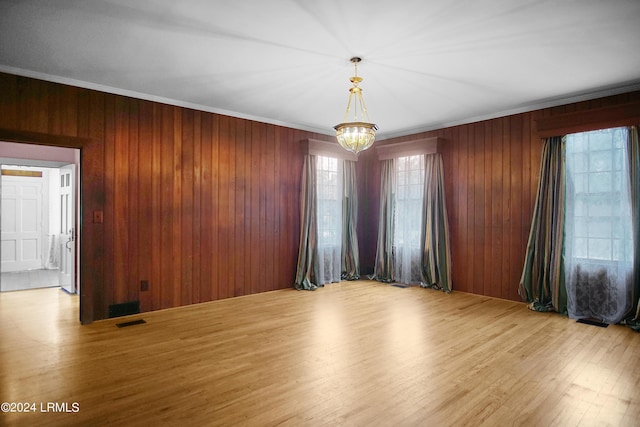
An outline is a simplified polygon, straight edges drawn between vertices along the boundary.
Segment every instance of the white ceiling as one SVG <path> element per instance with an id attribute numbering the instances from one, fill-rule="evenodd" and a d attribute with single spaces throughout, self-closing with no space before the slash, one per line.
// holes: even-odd
<path id="1" fill-rule="evenodd" d="M 353 67 L 348 58 L 361 55 L 363 62 L 358 66 L 370 119 L 380 126 L 379 139 L 628 91 L 640 89 L 640 0 L 340 0 L 0 0 L 0 71 L 28 76 L 328 134 L 343 119 Z"/>

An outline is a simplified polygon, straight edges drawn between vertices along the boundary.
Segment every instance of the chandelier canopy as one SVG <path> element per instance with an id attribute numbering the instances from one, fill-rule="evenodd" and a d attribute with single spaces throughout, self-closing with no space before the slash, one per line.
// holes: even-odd
<path id="1" fill-rule="evenodd" d="M 345 149 L 355 153 L 365 150 L 372 146 L 375 139 L 375 133 L 378 128 L 376 124 L 370 123 L 365 103 L 362 94 L 362 90 L 359 86 L 363 79 L 357 75 L 357 65 L 362 59 L 358 57 L 354 57 L 349 60 L 354 64 L 355 75 L 349 79 L 353 85 L 349 90 L 349 98 L 343 122 L 335 126 L 337 140 L 341 146 Z M 353 106 L 353 120 L 348 122 L 349 116 Z"/>

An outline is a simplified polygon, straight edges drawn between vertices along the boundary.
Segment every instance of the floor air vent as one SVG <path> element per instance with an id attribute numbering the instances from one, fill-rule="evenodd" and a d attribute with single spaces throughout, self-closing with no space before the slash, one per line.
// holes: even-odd
<path id="1" fill-rule="evenodd" d="M 126 322 L 116 324 L 116 327 L 121 328 L 125 327 L 130 326 L 141 324 L 145 324 L 146 322 L 145 320 L 141 319 L 136 319 L 138 320 L 134 320 Z"/>
<path id="2" fill-rule="evenodd" d="M 117 317 L 140 313 L 140 306 L 139 301 L 133 301 L 124 303 L 117 304 L 113 304 L 109 306 L 109 312 L 108 314 L 109 318 Z"/>
<path id="3" fill-rule="evenodd" d="M 577 320 L 578 323 L 582 323 L 586 324 L 605 328 L 609 326 L 607 325 L 609 324 L 601 322 L 597 320 L 588 318 L 583 318 Z"/>

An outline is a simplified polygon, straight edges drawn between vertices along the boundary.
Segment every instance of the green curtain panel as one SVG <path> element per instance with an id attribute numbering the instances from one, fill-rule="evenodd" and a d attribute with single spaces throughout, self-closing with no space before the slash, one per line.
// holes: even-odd
<path id="1" fill-rule="evenodd" d="M 633 291 L 632 297 L 634 304 L 633 311 L 634 309 L 633 319 L 626 323 L 635 330 L 640 332 L 640 147 L 638 126 L 630 126 L 628 136 L 628 154 L 630 178 L 630 184 L 632 215 L 633 239 L 634 252 Z"/>
<path id="2" fill-rule="evenodd" d="M 317 252 L 316 199 L 317 195 L 316 190 L 316 158 L 312 155 L 306 155 L 304 159 L 304 163 L 302 175 L 301 195 L 301 218 L 300 241 L 297 268 L 296 277 L 294 287 L 299 290 L 314 290 L 318 288 L 315 284 L 314 265 L 316 262 Z"/>
<path id="3" fill-rule="evenodd" d="M 378 236 L 374 273 L 370 278 L 379 281 L 389 283 L 393 281 L 393 226 L 394 222 L 393 191 L 395 187 L 395 174 L 394 159 L 389 159 L 381 162 L 380 208 L 379 213 Z"/>
<path id="4" fill-rule="evenodd" d="M 563 262 L 564 222 L 565 190 L 564 137 L 552 137 L 544 140 L 540 171 L 540 176 L 531 227 L 526 251 L 523 271 L 519 285 L 519 293 L 522 298 L 529 303 L 530 308 L 539 311 L 556 311 L 560 313 L 567 313 L 567 300 Z"/>
<path id="5" fill-rule="evenodd" d="M 357 234 L 357 199 L 356 164 L 354 161 L 344 160 L 343 167 L 343 180 L 342 229 L 342 271 L 341 278 L 344 280 L 356 280 L 360 278 L 359 261 L 359 254 Z"/>
<path id="6" fill-rule="evenodd" d="M 422 270 L 422 281 L 424 287 L 429 287 L 451 292 L 452 288 L 451 277 L 451 261 L 449 233 L 449 228 L 444 187 L 444 178 L 442 158 L 439 153 L 425 155 L 425 180 L 423 202 L 423 224 L 421 232 L 421 245 L 423 249 Z"/>

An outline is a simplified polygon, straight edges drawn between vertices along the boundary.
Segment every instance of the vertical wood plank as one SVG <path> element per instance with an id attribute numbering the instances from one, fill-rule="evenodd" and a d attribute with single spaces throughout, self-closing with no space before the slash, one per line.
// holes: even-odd
<path id="1" fill-rule="evenodd" d="M 483 188 L 484 176 L 484 133 L 482 124 L 472 124 L 473 132 L 473 136 L 474 184 L 474 204 L 472 208 L 474 212 L 473 234 L 472 238 L 473 256 L 470 261 L 473 274 L 473 293 L 483 294 L 484 290 L 484 222 L 485 217 L 484 212 L 485 196 Z"/>
<path id="2" fill-rule="evenodd" d="M 116 112 L 116 97 L 108 94 L 105 99 L 105 113 L 104 156 L 105 169 L 104 192 L 105 196 L 104 221 L 104 225 L 105 261 L 106 265 L 112 267 L 105 270 L 105 287 L 104 292 L 107 304 L 113 304 L 120 295 L 115 295 L 116 261 L 116 250 L 115 222 L 117 213 L 115 199 L 115 177 L 116 173 L 115 164 Z"/>
<path id="3" fill-rule="evenodd" d="M 139 287 L 140 240 L 138 234 L 141 227 L 139 220 L 139 210 L 141 205 L 139 188 L 140 178 L 139 159 L 140 105 L 140 101 L 132 99 L 128 101 L 129 106 L 128 135 L 128 145 L 126 148 L 128 155 L 128 165 L 123 159 L 120 163 L 129 168 L 127 171 L 123 171 L 127 176 L 126 192 L 123 198 L 127 198 L 127 209 L 126 218 L 128 218 L 127 255 L 129 264 L 126 276 L 126 281 L 125 285 L 127 297 L 126 301 L 139 301 L 140 294 Z"/>
<path id="4" fill-rule="evenodd" d="M 278 253 L 282 251 L 282 248 L 276 248 L 275 245 L 271 246 L 276 240 L 275 201 L 278 200 L 276 195 L 275 184 L 275 163 L 274 159 L 275 155 L 275 128 L 272 126 L 267 126 L 267 137 L 263 143 L 264 151 L 262 170 L 263 170 L 263 176 L 267 177 L 264 183 L 264 215 L 263 219 L 264 223 L 261 237 L 262 255 L 266 265 L 266 274 L 265 290 L 272 290 L 276 289 L 276 265 L 278 261 Z"/>
<path id="5" fill-rule="evenodd" d="M 220 131 L 218 165 L 219 170 L 218 185 L 218 256 L 217 265 L 220 271 L 228 272 L 229 268 L 230 258 L 229 253 L 231 248 L 230 237 L 230 219 L 229 215 L 230 209 L 230 196 L 229 192 L 230 180 L 229 171 L 230 131 L 229 117 L 220 117 L 219 130 Z M 230 278 L 228 274 L 220 274 L 218 280 L 219 298 L 221 299 L 233 296 L 229 291 L 229 286 Z"/>
<path id="6" fill-rule="evenodd" d="M 171 306 L 175 307 L 185 304 L 182 299 L 182 268 L 184 259 L 182 241 L 182 211 L 181 206 L 183 199 L 183 195 L 182 178 L 184 174 L 182 159 L 182 110 L 174 106 L 172 109 L 173 122 L 171 139 L 173 144 L 172 161 L 173 166 L 172 169 L 173 173 L 171 177 L 172 187 L 172 197 L 168 197 L 168 202 L 171 206 L 172 216 L 171 232 L 173 236 L 173 243 L 170 264 L 172 267 L 173 280 L 168 285 L 173 287 L 172 294 L 173 296 Z"/>
<path id="7" fill-rule="evenodd" d="M 264 260 L 267 255 L 267 244 L 268 210 L 267 193 L 269 186 L 269 179 L 266 177 L 269 172 L 267 168 L 268 162 L 267 143 L 269 135 L 267 126 L 260 126 L 264 129 L 263 138 L 259 140 L 260 154 L 260 163 L 259 168 L 260 174 L 263 178 L 260 182 L 259 191 L 259 219 L 260 217 L 258 249 L 260 261 Z M 262 273 L 264 280 L 261 284 L 260 292 L 268 291 L 273 280 L 272 271 L 272 265 L 264 265 Z"/>
<path id="8" fill-rule="evenodd" d="M 241 255 L 245 266 L 242 278 L 244 282 L 243 287 L 245 293 L 249 294 L 253 293 L 253 288 L 252 284 L 253 278 L 253 271 L 258 270 L 257 268 L 253 268 L 252 259 L 253 248 L 251 223 L 252 215 L 252 205 L 251 194 L 254 183 L 255 172 L 252 167 L 252 149 L 254 142 L 252 131 L 253 127 L 251 123 L 247 122 L 244 127 L 245 134 L 244 137 L 245 144 L 244 149 L 244 163 L 240 165 L 244 171 L 244 175 L 243 226 L 244 243 Z"/>
<path id="9" fill-rule="evenodd" d="M 154 216 L 153 201 L 154 190 L 153 179 L 153 171 L 155 160 L 153 143 L 154 139 L 154 106 L 151 102 L 141 101 L 139 105 L 139 138 L 137 162 L 138 173 L 137 186 L 137 197 L 132 200 L 138 203 L 137 210 L 138 270 L 137 275 L 132 278 L 133 284 L 138 292 L 141 310 L 143 312 L 152 310 L 153 304 L 151 296 L 153 287 L 152 273 L 154 264 L 153 245 Z M 149 282 L 150 287 L 149 291 L 141 291 L 138 284 L 142 279 Z"/>
<path id="10" fill-rule="evenodd" d="M 0 102 L 0 128 L 11 129 L 18 129 L 18 112 L 19 98 L 18 89 L 19 85 L 17 76 L 3 73 L 0 73 L 0 85 L 2 102 Z"/>
<path id="11" fill-rule="evenodd" d="M 211 198 L 211 207 L 212 211 L 211 222 L 211 237 L 213 241 L 211 256 L 211 264 L 212 268 L 211 275 L 211 296 L 213 301 L 222 298 L 220 290 L 220 277 L 222 273 L 220 266 L 220 252 L 224 249 L 220 242 L 220 236 L 219 232 L 220 228 L 220 193 L 219 188 L 220 182 L 220 169 L 219 165 L 220 151 L 220 141 L 222 133 L 220 129 L 221 116 L 214 116 L 212 122 L 212 160 L 211 167 L 212 175 Z"/>
<path id="12" fill-rule="evenodd" d="M 289 182 L 290 177 L 286 176 L 287 166 L 291 164 L 287 163 L 288 149 L 289 145 L 287 128 L 275 127 L 276 152 L 274 157 L 277 174 L 275 190 L 276 192 L 275 196 L 276 216 L 274 220 L 276 224 L 275 246 L 286 249 L 279 254 L 276 281 L 278 289 L 285 284 L 291 285 L 293 282 L 293 277 L 291 259 L 297 259 L 297 245 L 292 247 L 289 242 L 289 227 L 293 227 L 291 223 L 287 223 L 291 210 L 288 201 Z"/>
<path id="13" fill-rule="evenodd" d="M 234 120 L 235 132 L 235 152 L 234 165 L 235 171 L 234 200 L 234 209 L 232 215 L 234 219 L 234 258 L 233 263 L 235 267 L 234 276 L 234 296 L 244 295 L 249 293 L 245 287 L 247 281 L 245 276 L 248 267 L 245 263 L 245 236 L 246 224 L 245 209 L 246 177 L 247 171 L 245 167 L 246 136 L 245 127 L 245 121 L 241 120 Z"/>
<path id="14" fill-rule="evenodd" d="M 456 213 L 456 223 L 453 229 L 456 231 L 454 248 L 456 252 L 456 256 L 451 258 L 462 260 L 468 260 L 470 245 L 466 244 L 466 231 L 468 227 L 468 209 L 467 205 L 469 198 L 469 156 L 467 127 L 457 129 L 456 135 L 452 138 L 458 143 L 451 142 L 452 147 L 456 154 L 456 174 L 453 182 L 459 182 L 455 192 L 448 193 L 454 195 L 454 204 L 453 208 Z M 472 292 L 471 280 L 467 276 L 467 269 L 457 269 L 452 271 L 452 275 L 456 273 L 454 277 L 453 286 L 466 292 Z"/>
<path id="15" fill-rule="evenodd" d="M 194 112 L 193 133 L 193 204 L 192 213 L 193 217 L 191 233 L 193 237 L 192 246 L 191 250 L 193 255 L 192 266 L 192 303 L 198 303 L 203 301 L 201 298 L 201 285 L 202 281 L 201 270 L 202 261 L 201 242 L 202 235 L 201 231 L 202 223 L 202 195 L 203 189 L 202 180 L 202 129 L 202 112 Z"/>
<path id="16" fill-rule="evenodd" d="M 462 269 L 467 272 L 465 278 L 467 284 L 464 288 L 473 294 L 474 290 L 474 265 L 477 254 L 475 240 L 476 229 L 475 224 L 475 214 L 476 182 L 477 178 L 475 165 L 477 160 L 477 151 L 474 146 L 474 126 L 465 126 L 464 131 L 467 139 L 468 165 L 468 188 L 467 197 L 465 201 L 466 205 L 467 221 L 466 228 L 464 231 L 464 236 L 462 239 L 467 249 L 466 258 L 456 261 L 467 264 L 467 268 Z"/>
<path id="17" fill-rule="evenodd" d="M 261 256 L 259 247 L 261 233 L 260 226 L 260 218 L 262 214 L 260 210 L 260 195 L 261 177 L 260 162 L 261 156 L 260 145 L 260 141 L 265 139 L 264 126 L 260 123 L 253 122 L 252 127 L 251 166 L 252 170 L 251 201 L 251 238 L 252 242 L 251 261 L 250 265 L 255 266 L 260 265 Z M 251 293 L 260 292 L 263 286 L 264 278 L 262 275 L 262 268 L 254 268 L 251 272 Z"/>
<path id="18" fill-rule="evenodd" d="M 237 182 L 236 163 L 236 135 L 235 118 L 228 118 L 226 127 L 227 133 L 227 141 L 225 161 L 225 174 L 227 177 L 226 193 L 227 197 L 226 228 L 226 240 L 228 244 L 226 254 L 226 260 L 224 267 L 228 273 L 225 276 L 227 297 L 231 297 L 235 296 L 236 287 L 235 286 L 236 278 L 235 273 L 237 266 L 235 262 L 236 244 L 236 186 Z"/>
<path id="19" fill-rule="evenodd" d="M 77 109 L 77 113 L 72 116 L 77 118 L 76 122 L 77 134 L 80 137 L 86 138 L 90 137 L 91 131 L 90 123 L 89 119 L 90 115 L 91 107 L 90 99 L 91 91 L 87 90 L 78 90 Z"/>
<path id="20" fill-rule="evenodd" d="M 59 135 L 62 134 L 61 130 L 62 112 L 61 103 L 63 102 L 60 93 L 62 88 L 58 85 L 48 86 L 47 110 L 50 111 L 47 123 L 47 133 Z"/>
<path id="21" fill-rule="evenodd" d="M 148 142 L 151 144 L 152 157 L 150 174 L 151 188 L 150 226 L 153 231 L 151 234 L 151 259 L 152 269 L 149 277 L 150 281 L 149 286 L 151 308 L 157 310 L 163 308 L 162 289 L 162 272 L 161 263 L 163 262 L 162 253 L 163 255 L 162 245 L 166 243 L 163 233 L 167 231 L 163 229 L 162 217 L 163 213 L 162 202 L 163 175 L 162 171 L 163 141 L 163 107 L 159 104 L 153 104 L 151 123 L 152 129 L 152 140 Z"/>
<path id="22" fill-rule="evenodd" d="M 88 91 L 88 136 L 94 141 L 81 149 L 81 211 L 82 215 L 80 244 L 81 250 L 80 275 L 81 279 L 80 312 L 80 318 L 83 323 L 89 323 L 97 319 L 101 319 L 107 316 L 107 307 L 109 300 L 105 283 L 106 279 L 106 272 L 105 263 L 107 250 L 104 224 L 93 222 L 93 211 L 100 211 L 105 212 L 105 179 L 106 175 L 105 166 L 105 124 L 106 114 L 104 94 L 96 91 Z"/>
<path id="23" fill-rule="evenodd" d="M 502 205 L 500 221 L 500 235 L 503 237 L 500 245 L 500 257 L 501 263 L 500 270 L 502 274 L 496 288 L 496 297 L 501 297 L 510 293 L 509 287 L 514 287 L 511 277 L 512 263 L 511 265 L 512 247 L 512 219 L 511 205 L 513 192 L 511 176 L 511 138 L 510 119 L 507 117 L 501 119 L 501 126 L 500 133 L 502 149 L 501 151 L 502 157 L 501 179 L 502 187 Z"/>
<path id="24" fill-rule="evenodd" d="M 502 274 L 501 270 L 502 264 L 502 248 L 503 240 L 501 224 L 503 204 L 502 173 L 502 132 L 501 123 L 502 119 L 493 119 L 486 129 L 490 132 L 488 136 L 490 147 L 489 155 L 490 159 L 490 172 L 487 176 L 490 184 L 490 189 L 489 189 L 491 200 L 487 207 L 489 211 L 490 222 L 488 224 L 490 236 L 490 241 L 486 251 L 487 261 L 485 267 L 490 271 L 486 276 L 490 287 L 488 295 L 493 296 L 498 296 L 500 287 Z"/>
<path id="25" fill-rule="evenodd" d="M 180 224 L 179 226 L 180 244 L 181 249 L 178 255 L 181 260 L 181 270 L 179 287 L 181 295 L 180 300 L 182 305 L 193 303 L 193 267 L 194 255 L 193 251 L 194 229 L 193 224 L 194 202 L 194 121 L 194 110 L 182 110 L 181 123 L 181 142 L 179 163 L 181 171 L 181 184 L 180 182 L 181 196 L 177 206 L 180 211 Z"/>
<path id="26" fill-rule="evenodd" d="M 161 137 L 160 197 L 159 204 L 161 210 L 160 221 L 160 284 L 160 308 L 167 308 L 175 306 L 174 274 L 175 270 L 174 259 L 174 236 L 173 232 L 174 218 L 174 181 L 175 177 L 174 152 L 174 116 L 172 107 L 163 104 L 161 119 L 162 132 Z"/>
<path id="27" fill-rule="evenodd" d="M 114 100 L 114 125 L 113 156 L 111 160 L 114 170 L 113 174 L 114 178 L 112 196 L 112 201 L 114 208 L 113 218 L 114 236 L 113 258 L 114 290 L 114 302 L 121 303 L 128 301 L 128 295 L 127 284 L 130 267 L 129 240 L 130 227 L 128 203 L 129 181 L 129 125 L 128 121 L 130 116 L 129 104 L 125 98 L 117 97 Z"/>
<path id="28" fill-rule="evenodd" d="M 526 237 L 523 236 L 523 224 L 521 211 L 524 202 L 523 197 L 524 174 L 527 173 L 524 168 L 522 131 L 523 132 L 523 115 L 511 116 L 510 133 L 511 163 L 510 181 L 511 207 L 509 217 L 512 222 L 510 229 L 511 243 L 509 264 L 512 269 L 506 291 L 503 287 L 503 298 L 512 299 L 518 299 L 517 287 L 524 262 L 524 248 L 526 245 Z"/>
<path id="29" fill-rule="evenodd" d="M 83 112 L 78 106 L 80 89 L 75 87 L 64 85 L 60 85 L 61 89 L 58 94 L 60 98 L 59 104 L 60 112 L 60 133 L 69 136 L 78 136 L 78 116 Z"/>
<path id="30" fill-rule="evenodd" d="M 199 229 L 200 233 L 200 257 L 201 261 L 200 268 L 200 301 L 207 301 L 213 300 L 212 289 L 213 285 L 212 280 L 213 272 L 212 263 L 214 250 L 213 247 L 213 223 L 212 219 L 214 214 L 213 203 L 213 188 L 214 184 L 212 175 L 213 163 L 212 153 L 213 139 L 213 130 L 212 115 L 204 114 L 202 118 L 201 151 L 202 182 L 201 183 L 201 223 Z"/>
<path id="31" fill-rule="evenodd" d="M 56 91 L 57 85 L 50 85 L 45 82 L 38 80 L 34 80 L 24 77 L 17 77 L 17 97 L 19 101 L 17 104 L 17 126 L 18 130 L 22 130 L 45 133 L 48 131 L 48 119 L 56 113 L 50 110 L 48 100 L 49 92 Z"/>
<path id="32" fill-rule="evenodd" d="M 272 205 L 272 231 L 269 250 L 274 256 L 273 262 L 274 266 L 274 276 L 273 289 L 278 289 L 278 284 L 283 282 L 283 258 L 290 256 L 287 249 L 281 227 L 280 219 L 284 217 L 287 208 L 286 201 L 282 196 L 286 190 L 282 188 L 284 183 L 281 176 L 281 166 L 280 162 L 281 154 L 281 142 L 280 129 L 276 127 L 270 127 L 273 131 L 272 150 L 273 155 L 272 160 L 273 179 L 272 186 L 272 195 L 270 198 Z"/>

